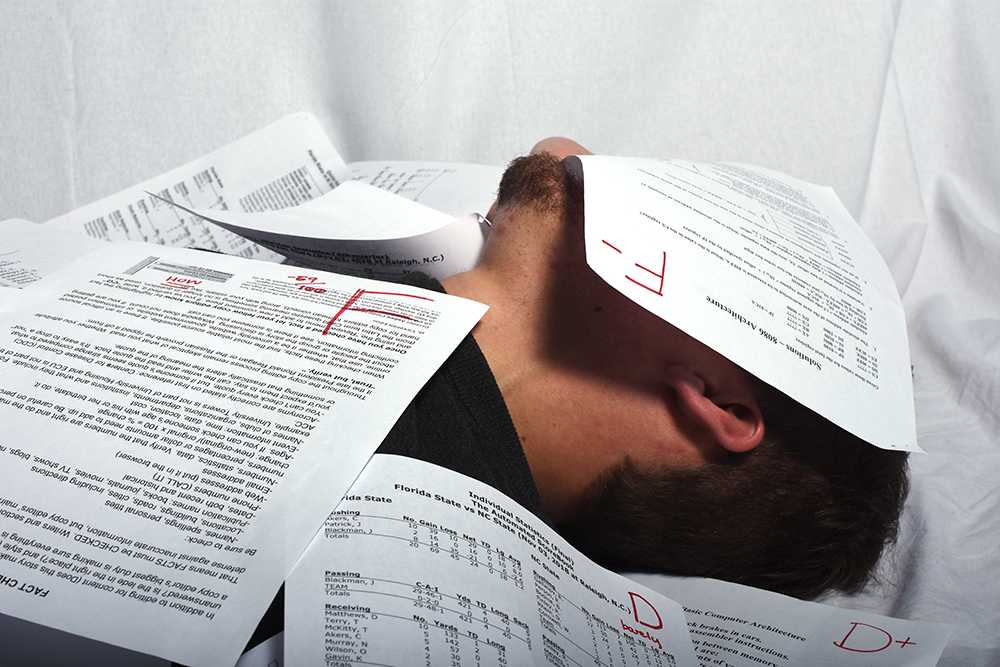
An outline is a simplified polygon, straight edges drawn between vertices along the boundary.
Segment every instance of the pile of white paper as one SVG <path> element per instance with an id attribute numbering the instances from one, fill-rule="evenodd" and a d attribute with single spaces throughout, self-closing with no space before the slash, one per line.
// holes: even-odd
<path id="1" fill-rule="evenodd" d="M 21 220 L 0 222 L 0 287 L 24 286 L 92 248 L 95 241 L 132 241 L 208 250 L 242 257 L 392 280 L 416 269 L 440 279 L 473 267 L 478 257 L 485 230 L 469 214 L 485 214 L 493 200 L 502 169 L 474 164 L 385 161 L 346 164 L 311 114 L 300 113 L 289 116 L 197 160 L 32 228 Z"/>
<path id="2" fill-rule="evenodd" d="M 106 245 L 35 285 L 0 322 L 0 424 L 0 612 L 191 665 L 232 664 L 296 560 L 415 394 L 486 310 L 482 305 L 443 294 L 328 273 L 295 271 L 280 265 L 182 249 L 131 243 Z"/>
<path id="3" fill-rule="evenodd" d="M 414 395 L 485 312 L 486 306 L 440 293 L 376 281 L 419 271 L 441 279 L 476 266 L 486 235 L 476 215 L 490 209 L 501 169 L 454 163 L 344 162 L 310 114 L 295 114 L 187 165 L 45 223 L 11 220 L 0 223 L 0 600 L 1 613 L 188 665 L 233 665 L 278 587 L 287 577 L 286 633 L 247 654 L 241 664 L 352 664 L 761 665 L 829 664 L 934 665 L 944 646 L 948 628 L 821 606 L 717 581 L 659 578 L 655 591 L 592 564 L 537 518 L 489 486 L 420 461 L 372 454 Z M 570 164 L 584 180 L 587 262 L 612 287 L 847 430 L 881 448 L 917 451 L 903 311 L 884 263 L 830 190 L 745 166 L 593 157 Z"/>

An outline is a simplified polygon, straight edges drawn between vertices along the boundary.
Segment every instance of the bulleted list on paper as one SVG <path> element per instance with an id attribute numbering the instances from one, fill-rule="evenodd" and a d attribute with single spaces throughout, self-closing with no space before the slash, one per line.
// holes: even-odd
<path id="1" fill-rule="evenodd" d="M 918 451 L 905 321 L 899 298 L 884 261 L 839 201 L 833 191 L 766 170 L 736 165 L 585 156 L 581 160 L 585 181 L 587 263 L 615 289 L 846 430 L 884 449 Z"/>
<path id="2" fill-rule="evenodd" d="M 333 189 L 349 176 L 346 166 L 313 116 L 303 113 L 291 115 L 205 156 L 118 193 L 55 218 L 44 224 L 67 233 L 87 235 L 97 239 L 139 241 L 176 247 L 191 247 L 268 261 L 282 261 L 280 255 L 164 202 L 174 201 L 189 208 L 212 210 L 263 211 L 292 207 L 315 198 Z"/>
<path id="3" fill-rule="evenodd" d="M 485 306 L 439 293 L 194 251 L 130 243 L 110 244 L 29 288 L 17 309 L 0 319 L 0 421 L 6 426 L 0 446 L 0 578 L 0 612 L 191 665 L 232 664 L 292 565 L 413 396 L 484 312 Z"/>
<path id="4" fill-rule="evenodd" d="M 305 553 L 286 584 L 285 656 L 287 664 L 387 665 L 575 665 L 640 666 L 696 665 L 680 605 L 592 563 L 524 508 L 485 484 L 429 463 L 398 456 L 376 455 Z"/>

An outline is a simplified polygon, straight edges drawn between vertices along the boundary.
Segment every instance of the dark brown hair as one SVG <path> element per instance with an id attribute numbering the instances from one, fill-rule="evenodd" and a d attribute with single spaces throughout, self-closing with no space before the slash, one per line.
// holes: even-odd
<path id="1" fill-rule="evenodd" d="M 572 186 L 563 170 L 560 160 L 548 154 L 541 153 L 516 158 L 509 164 L 499 183 L 496 202 L 499 208 L 511 206 L 531 208 L 540 213 L 557 211 L 562 208 L 567 187 Z"/>
<path id="2" fill-rule="evenodd" d="M 856 591 L 868 582 L 885 546 L 895 540 L 900 512 L 908 490 L 906 453 L 881 450 L 855 437 L 766 384 L 756 381 L 757 398 L 765 418 L 766 437 L 755 450 L 694 469 L 641 470 L 629 461 L 599 480 L 572 521 L 560 527 L 565 536 L 588 556 L 610 568 L 718 578 L 803 598 L 813 598 L 829 590 Z"/>

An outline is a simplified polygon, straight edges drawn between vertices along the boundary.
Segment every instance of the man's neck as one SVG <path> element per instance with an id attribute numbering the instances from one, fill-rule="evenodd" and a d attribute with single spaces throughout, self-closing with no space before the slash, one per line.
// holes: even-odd
<path id="1" fill-rule="evenodd" d="M 502 280 L 482 268 L 446 279 L 443 284 L 448 293 L 484 303 L 491 307 L 473 330 L 472 334 L 488 360 L 492 372 L 506 401 L 538 370 L 538 359 L 532 352 L 535 347 L 534 340 L 539 324 L 536 320 L 536 311 L 528 294 L 517 302 L 511 300 L 509 289 L 502 284 Z"/>
<path id="2" fill-rule="evenodd" d="M 490 309 L 472 332 L 490 367 L 512 418 L 541 498 L 543 511 L 556 522 L 569 515 L 592 480 L 611 464 L 603 452 L 590 451 L 590 440 L 573 405 L 579 401 L 578 393 L 585 384 L 552 359 L 549 336 L 553 311 L 550 299 L 538 286 L 551 287 L 553 280 L 528 271 L 510 275 L 482 266 L 474 270 L 448 279 L 443 284 L 449 294 L 472 299 L 489 305 Z"/>

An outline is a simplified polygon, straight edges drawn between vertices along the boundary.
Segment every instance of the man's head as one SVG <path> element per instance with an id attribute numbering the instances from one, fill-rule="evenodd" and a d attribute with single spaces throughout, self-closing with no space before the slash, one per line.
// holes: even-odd
<path id="1" fill-rule="evenodd" d="M 494 227 L 479 268 L 445 282 L 448 291 L 489 302 L 493 308 L 474 333 L 495 374 L 521 438 L 546 511 L 580 550 L 610 567 L 717 577 L 804 597 L 814 596 L 829 588 L 855 589 L 865 581 L 887 540 L 892 539 L 906 487 L 906 454 L 885 452 L 865 444 L 771 388 L 714 351 L 619 295 L 586 266 L 583 239 L 582 183 L 565 156 L 586 152 L 574 142 L 560 139 L 541 142 L 530 157 L 516 159 L 504 175 L 491 216 Z"/>

